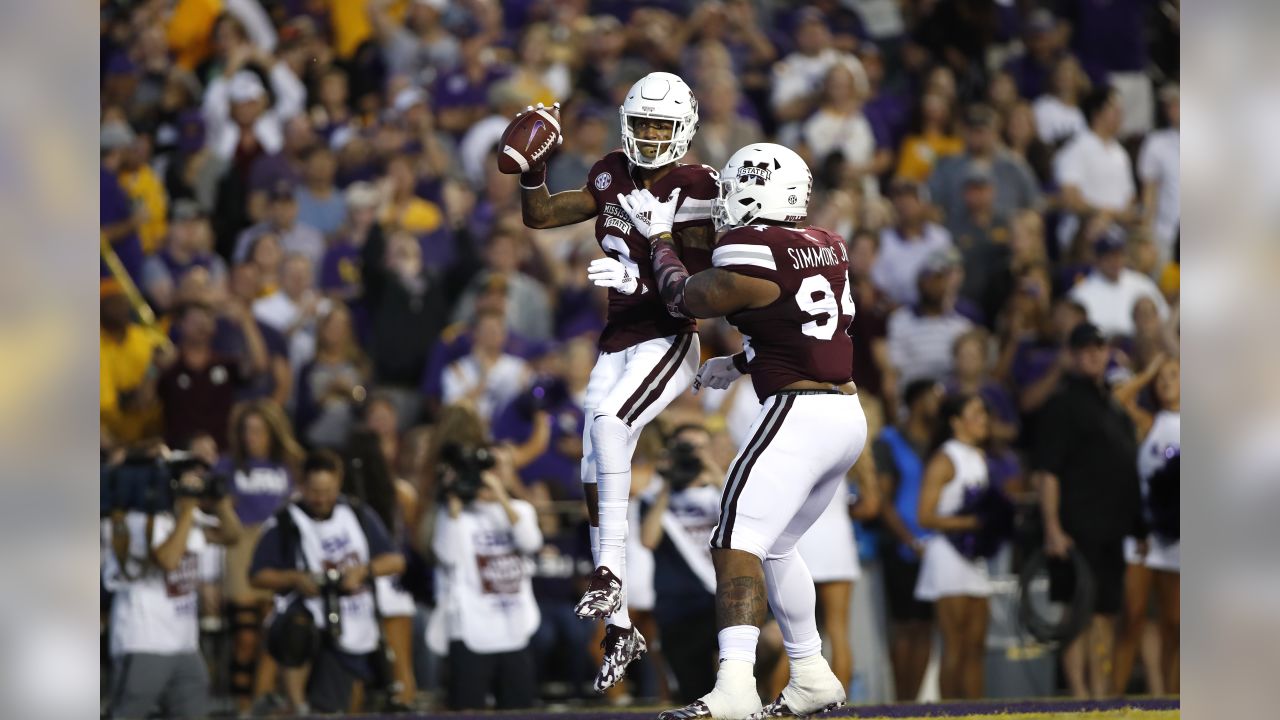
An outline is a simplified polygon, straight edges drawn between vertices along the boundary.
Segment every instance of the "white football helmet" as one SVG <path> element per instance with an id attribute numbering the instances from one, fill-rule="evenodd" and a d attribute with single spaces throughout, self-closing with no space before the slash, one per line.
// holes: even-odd
<path id="1" fill-rule="evenodd" d="M 632 86 L 619 110 L 624 151 L 631 162 L 639 167 L 656 168 L 675 162 L 685 155 L 698 125 L 697 101 L 688 85 L 677 75 L 664 72 L 653 72 L 638 81 Z M 673 121 L 672 140 L 655 141 L 636 138 L 631 125 L 634 118 L 653 118 Z M 640 152 L 641 147 L 648 144 L 656 145 L 657 152 L 651 160 Z"/>
<path id="2" fill-rule="evenodd" d="M 765 219 L 783 222 L 800 222 L 805 219 L 812 188 L 812 175 L 805 161 L 794 151 L 781 145 L 770 143 L 755 143 L 744 147 L 733 154 L 719 175 L 719 193 L 713 204 L 713 218 L 717 232 L 732 227 L 750 224 L 757 220 Z"/>

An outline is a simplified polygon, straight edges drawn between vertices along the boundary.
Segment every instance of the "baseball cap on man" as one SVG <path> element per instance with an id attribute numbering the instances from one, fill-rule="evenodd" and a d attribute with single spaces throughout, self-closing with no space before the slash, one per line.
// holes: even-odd
<path id="1" fill-rule="evenodd" d="M 932 251 L 919 270 L 919 275 L 938 273 L 961 266 L 962 259 L 959 253 L 952 245 Z"/>
<path id="2" fill-rule="evenodd" d="M 282 178 L 272 184 L 269 190 L 268 195 L 269 199 L 273 201 L 294 200 L 296 187 L 293 181 Z"/>
<path id="3" fill-rule="evenodd" d="M 228 97 L 233 102 L 246 102 L 256 100 L 265 96 L 266 91 L 261 81 L 254 72 L 243 70 L 234 75 L 231 79 L 228 86 Z"/>
<path id="4" fill-rule="evenodd" d="M 184 221 L 196 219 L 201 217 L 205 214 L 199 203 L 194 200 L 187 198 L 182 198 L 175 201 L 171 208 L 171 217 L 173 221 Z"/>
<path id="5" fill-rule="evenodd" d="M 978 103 L 971 105 L 965 110 L 964 117 L 964 122 L 967 127 L 988 127 L 995 124 L 998 116 L 993 108 L 987 105 Z"/>
<path id="6" fill-rule="evenodd" d="M 1101 255 L 1112 252 L 1124 251 L 1126 245 L 1126 235 L 1124 230 L 1120 227 L 1116 225 L 1110 225 L 1094 242 L 1094 247 L 1096 255 Z"/>
<path id="7" fill-rule="evenodd" d="M 963 177 L 963 183 L 965 186 L 974 185 L 988 185 L 994 183 L 994 174 L 989 164 L 982 162 L 971 162 L 965 170 Z"/>
<path id="8" fill-rule="evenodd" d="M 1076 326 L 1069 335 L 1068 344 L 1071 349 L 1076 350 L 1094 346 L 1105 345 L 1106 341 L 1097 326 L 1087 321 Z"/>
<path id="9" fill-rule="evenodd" d="M 102 125 L 100 131 L 100 148 L 104 151 L 109 151 L 122 149 L 131 146 L 136 138 L 135 132 L 125 123 L 112 121 Z"/>

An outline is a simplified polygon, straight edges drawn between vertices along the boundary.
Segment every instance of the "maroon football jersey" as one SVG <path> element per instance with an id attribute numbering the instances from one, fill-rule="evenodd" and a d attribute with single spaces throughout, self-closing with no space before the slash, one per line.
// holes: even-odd
<path id="1" fill-rule="evenodd" d="M 599 210 L 595 228 L 597 240 L 605 254 L 620 261 L 638 278 L 639 286 L 633 295 L 625 295 L 610 288 L 607 324 L 600 337 L 599 348 L 606 352 L 617 352 L 650 339 L 695 331 L 695 321 L 671 316 L 658 294 L 650 260 L 649 240 L 635 230 L 628 215 L 618 202 L 618 194 L 628 194 L 637 188 L 628 159 L 620 149 L 608 154 L 594 165 L 588 175 L 587 188 L 595 198 Z M 680 230 L 701 225 L 711 226 L 711 205 L 718 192 L 716 172 L 706 165 L 678 165 L 649 189 L 655 196 L 665 200 L 673 188 L 681 188 L 673 230 L 678 238 Z M 692 250 L 679 253 L 691 274 L 710 266 L 708 252 Z"/>
<path id="2" fill-rule="evenodd" d="M 713 266 L 776 283 L 781 291 L 777 300 L 766 307 L 737 312 L 726 317 L 745 336 L 743 341 L 753 385 L 761 401 L 792 382 L 807 380 L 840 384 L 850 380 L 853 351 L 848 329 L 855 312 L 848 285 L 848 260 L 846 246 L 839 236 L 817 227 L 791 228 L 768 225 L 755 225 L 731 229 L 718 240 L 713 251 Z"/>

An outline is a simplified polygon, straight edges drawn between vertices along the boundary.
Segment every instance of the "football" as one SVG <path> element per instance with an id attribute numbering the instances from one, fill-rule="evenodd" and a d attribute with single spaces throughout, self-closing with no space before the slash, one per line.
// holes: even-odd
<path id="1" fill-rule="evenodd" d="M 545 162 L 552 152 L 562 141 L 558 106 L 549 108 L 540 105 L 522 114 L 509 125 L 502 138 L 502 146 L 498 159 L 498 169 L 505 174 L 519 174 L 535 168 Z"/>

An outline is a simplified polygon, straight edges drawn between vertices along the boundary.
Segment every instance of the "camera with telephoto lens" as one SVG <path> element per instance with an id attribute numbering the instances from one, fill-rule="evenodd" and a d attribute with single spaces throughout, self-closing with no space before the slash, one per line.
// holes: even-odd
<path id="1" fill-rule="evenodd" d="M 105 470 L 102 483 L 102 511 L 139 511 L 151 513 L 172 510 L 176 499 L 186 497 L 216 501 L 227 495 L 229 485 L 225 477 L 214 473 L 206 462 L 191 453 L 183 451 L 170 452 L 167 457 L 152 449 L 129 453 L 120 464 Z M 184 484 L 181 478 L 189 473 L 194 473 L 202 480 L 197 488 Z"/>
<path id="2" fill-rule="evenodd" d="M 469 448 L 456 443 L 448 443 L 441 450 L 441 464 L 452 471 L 452 479 L 441 487 L 441 492 L 444 497 L 455 496 L 465 503 L 474 500 L 483 484 L 482 474 L 495 466 L 495 459 L 490 449 L 485 446 Z"/>
<path id="3" fill-rule="evenodd" d="M 336 568 L 327 568 L 317 577 L 325 621 L 324 633 L 335 643 L 340 639 L 342 632 L 342 620 L 340 604 L 342 572 Z"/>
<path id="4" fill-rule="evenodd" d="M 687 488 L 704 471 L 704 465 L 695 446 L 689 442 L 677 440 L 671 443 L 667 449 L 667 455 L 668 465 L 662 474 L 669 484 L 672 492 L 680 492 Z"/>
<path id="5" fill-rule="evenodd" d="M 228 493 L 228 484 L 226 478 L 213 472 L 207 462 L 189 452 L 181 451 L 173 451 L 165 462 L 169 475 L 171 488 L 175 498 L 187 497 L 205 500 L 216 501 L 222 499 Z M 200 487 L 193 488 L 182 483 L 181 478 L 188 473 L 193 472 L 198 475 L 202 481 Z"/>

